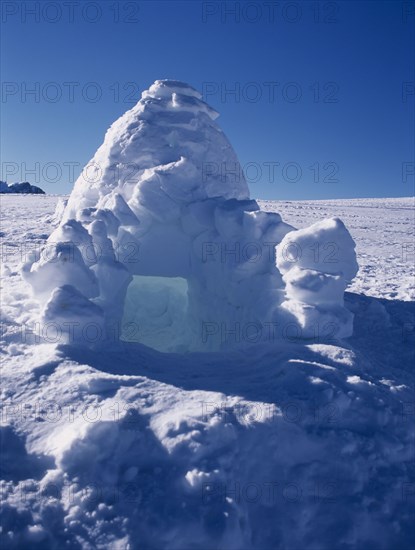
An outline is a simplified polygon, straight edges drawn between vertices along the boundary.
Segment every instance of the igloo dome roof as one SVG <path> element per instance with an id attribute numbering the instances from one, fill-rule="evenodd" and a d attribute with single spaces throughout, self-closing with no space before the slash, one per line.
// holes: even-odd
<path id="1" fill-rule="evenodd" d="M 227 199 L 249 199 L 249 190 L 241 167 L 230 143 L 218 125 L 214 121 L 219 114 L 201 99 L 201 94 L 185 83 L 173 80 L 157 80 L 143 93 L 139 102 L 111 125 L 105 136 L 105 140 L 76 182 L 65 215 L 66 219 L 79 219 L 82 209 L 92 207 L 104 208 L 115 194 L 120 194 L 135 212 L 142 211 L 141 207 L 155 209 L 158 216 L 163 216 L 163 211 L 168 215 L 180 204 L 216 197 Z"/>

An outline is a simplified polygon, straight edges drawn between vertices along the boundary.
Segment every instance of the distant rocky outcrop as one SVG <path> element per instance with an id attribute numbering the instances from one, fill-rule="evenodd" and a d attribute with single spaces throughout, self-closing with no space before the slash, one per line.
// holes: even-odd
<path id="1" fill-rule="evenodd" d="M 6 182 L 0 181 L 0 193 L 4 194 L 8 193 L 31 194 L 45 194 L 45 192 L 39 187 L 32 185 L 28 182 L 18 182 L 8 185 Z"/>

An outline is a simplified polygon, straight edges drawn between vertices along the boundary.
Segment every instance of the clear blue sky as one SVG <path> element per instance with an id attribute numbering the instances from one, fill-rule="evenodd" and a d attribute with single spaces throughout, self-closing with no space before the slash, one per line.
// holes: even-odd
<path id="1" fill-rule="evenodd" d="M 205 93 L 205 99 L 222 114 L 218 120 L 233 145 L 246 172 L 253 197 L 283 199 L 408 196 L 414 194 L 414 66 L 415 2 L 348 1 L 332 2 L 201 2 L 197 1 L 83 2 L 10 2 L 3 0 L 1 49 L 2 103 L 2 178 L 10 182 L 26 179 L 52 193 L 69 193 L 72 187 L 70 164 L 76 176 L 93 155 L 109 125 L 138 99 L 142 91 L 158 78 L 182 79 Z"/>

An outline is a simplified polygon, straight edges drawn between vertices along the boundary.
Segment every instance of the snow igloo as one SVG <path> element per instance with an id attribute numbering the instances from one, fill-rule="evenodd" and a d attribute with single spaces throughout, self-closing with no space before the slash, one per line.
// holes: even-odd
<path id="1" fill-rule="evenodd" d="M 205 103 L 197 91 L 185 83 L 169 80 L 158 80 L 143 94 L 139 102 L 110 127 L 103 143 L 76 182 L 64 209 L 61 204 L 60 222 L 50 236 L 42 253 L 29 259 L 21 271 L 42 306 L 42 321 L 59 323 L 67 343 L 88 344 L 114 339 L 136 341 L 163 352 L 214 351 L 265 342 L 324 337 L 324 331 L 339 338 L 352 334 L 352 314 L 343 306 L 344 289 L 358 271 L 353 240 L 340 219 L 323 220 L 306 229 L 297 230 L 285 223 L 277 213 L 261 211 L 256 201 L 251 199 L 241 166 L 228 140 L 216 122 L 218 113 Z M 333 246 L 331 258 L 315 252 L 326 245 Z"/>

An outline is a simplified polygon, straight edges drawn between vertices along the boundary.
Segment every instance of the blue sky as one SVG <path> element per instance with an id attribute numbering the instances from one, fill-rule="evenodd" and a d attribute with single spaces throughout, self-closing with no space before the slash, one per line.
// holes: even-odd
<path id="1" fill-rule="evenodd" d="M 135 103 L 142 91 L 158 78 L 182 79 L 205 93 L 205 99 L 222 114 L 218 119 L 245 168 L 253 198 L 306 199 L 407 196 L 414 194 L 414 66 L 415 2 L 344 1 L 336 2 L 203 2 L 196 1 L 78 2 L 3 2 L 1 47 L 2 177 L 9 182 L 26 179 L 52 193 L 70 193 L 74 179 L 99 146 L 109 125 Z"/>

